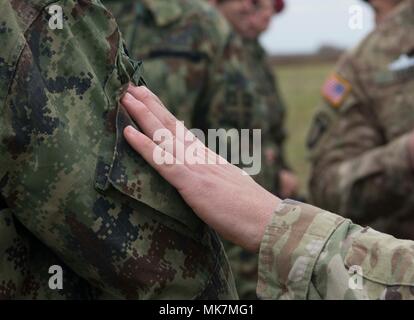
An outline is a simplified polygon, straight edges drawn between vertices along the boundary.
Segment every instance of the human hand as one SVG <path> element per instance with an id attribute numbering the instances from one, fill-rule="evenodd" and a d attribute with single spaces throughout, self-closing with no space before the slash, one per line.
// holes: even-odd
<path id="1" fill-rule="evenodd" d="M 165 108 L 157 97 L 147 88 L 130 86 L 126 94 L 121 101 L 125 108 L 143 131 L 142 133 L 129 126 L 124 131 L 125 138 L 136 151 L 171 184 L 176 188 L 186 202 L 202 220 L 213 228 L 224 238 L 253 252 L 257 252 L 267 225 L 280 202 L 280 200 L 257 184 L 251 177 L 244 174 L 242 170 L 232 165 L 212 151 L 194 137 L 194 135 Z M 186 153 L 171 152 L 168 156 L 175 158 L 174 164 L 160 164 L 154 155 L 169 153 L 152 139 L 157 130 L 169 130 L 172 135 L 172 143 L 187 151 L 191 145 L 197 144 L 197 151 L 195 155 L 203 164 L 191 164 L 181 155 Z M 194 142 L 190 143 L 175 133 L 177 126 L 184 130 L 186 136 L 192 136 Z M 205 164 L 205 159 L 210 160 Z"/>

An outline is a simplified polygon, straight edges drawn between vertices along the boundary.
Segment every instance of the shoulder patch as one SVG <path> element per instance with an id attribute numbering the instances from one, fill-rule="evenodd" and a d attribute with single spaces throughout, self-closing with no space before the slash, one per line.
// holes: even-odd
<path id="1" fill-rule="evenodd" d="M 322 94 L 325 99 L 335 108 L 340 108 L 348 95 L 351 91 L 352 87 L 350 83 L 337 74 L 335 73 L 328 78 L 322 88 Z"/>
<path id="2" fill-rule="evenodd" d="M 330 125 L 330 120 L 327 114 L 323 113 L 324 112 L 319 112 L 315 117 L 312 124 L 311 128 L 308 134 L 307 141 L 307 146 L 309 150 L 311 150 L 317 145 L 321 138 L 325 133 L 328 129 Z"/>

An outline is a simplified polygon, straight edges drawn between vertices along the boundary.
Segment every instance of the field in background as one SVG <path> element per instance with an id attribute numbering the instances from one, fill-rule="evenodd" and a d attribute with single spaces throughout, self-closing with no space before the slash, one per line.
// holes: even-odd
<path id="1" fill-rule="evenodd" d="M 326 78 L 332 70 L 334 63 L 329 60 L 329 62 L 313 61 L 305 61 L 298 63 L 291 63 L 281 64 L 275 61 L 275 68 L 279 82 L 280 87 L 287 106 L 287 128 L 289 137 L 286 146 L 287 157 L 291 165 L 300 178 L 302 194 L 307 194 L 307 181 L 309 174 L 309 166 L 305 144 L 312 117 L 320 101 L 320 89 Z"/>

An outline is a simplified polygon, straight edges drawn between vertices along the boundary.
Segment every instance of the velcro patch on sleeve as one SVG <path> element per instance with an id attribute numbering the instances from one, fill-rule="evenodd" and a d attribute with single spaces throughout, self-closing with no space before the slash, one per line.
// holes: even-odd
<path id="1" fill-rule="evenodd" d="M 350 83 L 346 80 L 341 77 L 337 74 L 334 74 L 329 77 L 325 83 L 322 88 L 322 95 L 328 102 L 331 105 L 335 108 L 340 108 L 344 101 L 351 91 L 352 87 Z"/>

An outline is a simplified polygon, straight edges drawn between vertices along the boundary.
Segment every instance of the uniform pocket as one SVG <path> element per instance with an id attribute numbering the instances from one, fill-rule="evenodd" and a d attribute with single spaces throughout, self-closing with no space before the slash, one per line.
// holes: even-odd
<path id="1" fill-rule="evenodd" d="M 95 188 L 104 193 L 111 187 L 131 198 L 131 201 L 138 201 L 179 222 L 194 231 L 204 226 L 201 221 L 182 199 L 178 192 L 151 167 L 146 163 L 144 159 L 131 148 L 123 136 L 123 131 L 126 126 L 131 125 L 138 129 L 135 124 L 119 101 L 125 92 L 128 82 L 132 82 L 137 85 L 143 83 L 140 77 L 140 65 L 124 56 L 108 80 L 105 86 L 105 92 L 109 101 L 109 105 L 107 127 L 110 133 L 103 138 L 103 142 L 99 152 L 95 178 Z"/>

